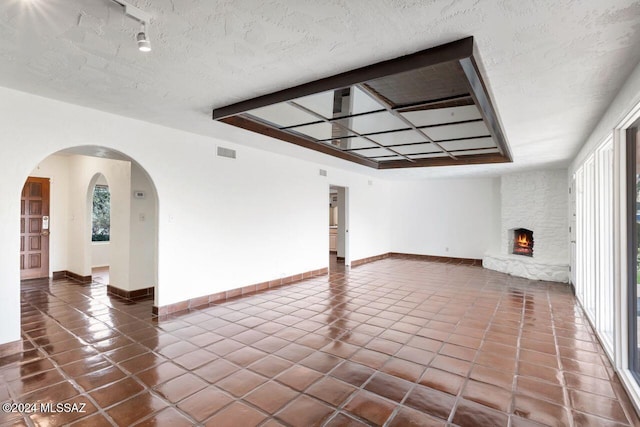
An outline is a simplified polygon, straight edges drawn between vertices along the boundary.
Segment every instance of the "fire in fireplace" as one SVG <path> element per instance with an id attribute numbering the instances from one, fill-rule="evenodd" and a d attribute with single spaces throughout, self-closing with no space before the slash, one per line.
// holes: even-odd
<path id="1" fill-rule="evenodd" d="M 533 247 L 534 246 L 533 231 L 523 228 L 513 229 L 513 252 L 511 253 L 521 255 L 533 257 Z"/>

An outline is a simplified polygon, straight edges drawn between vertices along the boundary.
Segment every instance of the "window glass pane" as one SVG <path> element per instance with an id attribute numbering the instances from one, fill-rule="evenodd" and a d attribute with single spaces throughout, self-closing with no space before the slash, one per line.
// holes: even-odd
<path id="1" fill-rule="evenodd" d="M 92 225 L 92 241 L 110 241 L 110 194 L 108 186 L 96 185 L 94 189 L 93 196 Z"/>

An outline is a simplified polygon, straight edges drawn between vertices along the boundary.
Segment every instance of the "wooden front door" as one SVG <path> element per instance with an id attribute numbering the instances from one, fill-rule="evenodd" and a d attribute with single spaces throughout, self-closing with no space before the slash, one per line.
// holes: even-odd
<path id="1" fill-rule="evenodd" d="M 49 276 L 49 195 L 50 183 L 48 178 L 37 178 L 29 177 L 22 190 L 21 203 L 21 221 L 20 262 L 21 280 L 27 279 L 44 278 Z"/>

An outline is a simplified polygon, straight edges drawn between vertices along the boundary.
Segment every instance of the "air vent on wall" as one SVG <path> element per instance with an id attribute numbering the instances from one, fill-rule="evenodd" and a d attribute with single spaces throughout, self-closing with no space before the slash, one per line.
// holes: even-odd
<path id="1" fill-rule="evenodd" d="M 217 149 L 217 155 L 221 157 L 225 157 L 235 159 L 236 157 L 236 152 L 235 150 L 222 147 L 218 146 Z"/>
<path id="2" fill-rule="evenodd" d="M 320 169 L 319 171 L 319 175 L 322 176 L 327 176 L 327 171 L 323 169 Z"/>

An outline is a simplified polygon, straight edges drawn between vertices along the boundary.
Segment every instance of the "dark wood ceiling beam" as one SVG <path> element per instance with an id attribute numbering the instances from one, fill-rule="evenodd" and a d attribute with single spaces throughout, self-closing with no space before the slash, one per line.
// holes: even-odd
<path id="1" fill-rule="evenodd" d="M 254 98 L 219 108 L 213 110 L 213 119 L 217 120 L 254 109 L 269 105 L 291 100 L 304 96 L 345 87 L 394 74 L 400 73 L 449 61 L 456 61 L 471 56 L 473 52 L 473 37 L 468 37 L 463 39 L 435 47 L 412 54 L 374 64 L 343 73 Z"/>
<path id="2" fill-rule="evenodd" d="M 401 105 L 394 107 L 394 110 L 401 112 L 416 111 L 426 107 L 435 107 L 442 104 L 448 104 L 468 100 L 468 105 L 474 105 L 473 99 L 469 93 L 464 95 L 456 96 L 425 102 Z"/>
<path id="3" fill-rule="evenodd" d="M 377 169 L 391 169 L 413 167 L 432 167 L 441 166 L 464 165 L 478 164 L 501 163 L 509 162 L 512 160 L 505 158 L 502 154 L 496 153 L 491 153 L 489 154 L 480 154 L 464 156 L 458 156 L 457 161 L 448 157 L 444 157 L 421 159 L 414 159 L 415 163 L 409 163 L 401 161 L 387 161 L 379 162 Z"/>
<path id="4" fill-rule="evenodd" d="M 489 97 L 487 86 L 483 80 L 476 61 L 472 55 L 470 57 L 461 59 L 460 63 L 467 78 L 471 91 L 471 95 L 496 143 L 503 156 L 510 162 L 512 161 L 512 156 L 500 125 L 496 111 Z"/>

